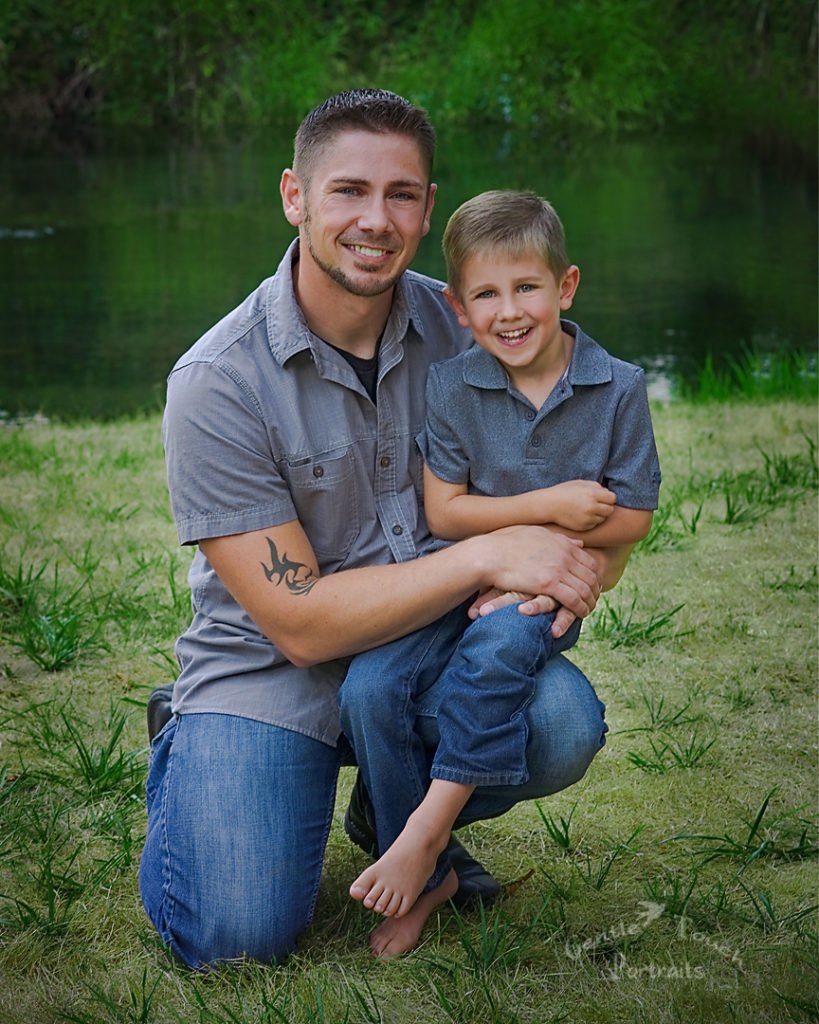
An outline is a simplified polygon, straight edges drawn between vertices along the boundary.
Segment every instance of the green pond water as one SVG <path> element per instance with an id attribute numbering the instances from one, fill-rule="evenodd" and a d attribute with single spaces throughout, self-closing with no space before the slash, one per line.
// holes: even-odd
<path id="1" fill-rule="evenodd" d="M 165 376 L 179 354 L 273 270 L 294 233 L 282 214 L 278 191 L 281 169 L 290 163 L 290 132 L 215 147 L 168 143 L 103 149 L 95 152 L 31 155 L 0 148 L 0 412 L 7 417 L 28 414 L 107 417 L 162 406 Z M 422 242 L 414 267 L 441 277 L 440 236 L 449 213 L 467 197 L 491 187 L 529 188 L 551 199 L 565 222 L 570 258 L 581 267 L 581 286 L 571 315 L 614 354 L 645 366 L 653 396 L 664 397 L 676 375 L 694 378 L 709 352 L 718 364 L 752 342 L 764 351 L 815 351 L 817 330 L 817 267 L 816 190 L 813 172 L 755 153 L 732 141 L 666 138 L 568 142 L 488 131 L 481 133 L 441 133 L 434 177 L 439 186 L 432 233 Z"/>

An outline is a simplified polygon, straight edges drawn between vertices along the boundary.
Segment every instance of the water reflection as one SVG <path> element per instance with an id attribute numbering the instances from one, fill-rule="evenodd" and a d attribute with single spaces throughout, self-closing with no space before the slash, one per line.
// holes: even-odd
<path id="1" fill-rule="evenodd" d="M 277 182 L 290 157 L 290 135 L 209 149 L 190 147 L 63 158 L 0 155 L 0 359 L 0 410 L 107 416 L 161 405 L 165 375 L 179 353 L 273 271 L 293 232 L 281 213 Z M 665 397 L 676 374 L 695 374 L 707 356 L 739 356 L 743 344 L 757 338 L 767 348 L 794 347 L 813 350 L 816 339 L 816 196 L 812 176 L 772 165 L 723 140 L 564 141 L 508 135 L 494 142 L 478 134 L 442 135 L 435 177 L 439 184 L 433 230 L 420 247 L 416 268 L 441 276 L 440 235 L 448 215 L 464 198 L 490 187 L 532 188 L 554 201 L 566 224 L 570 257 L 581 266 L 581 285 L 572 313 L 594 337 L 618 355 L 646 366 L 653 395 Z"/>

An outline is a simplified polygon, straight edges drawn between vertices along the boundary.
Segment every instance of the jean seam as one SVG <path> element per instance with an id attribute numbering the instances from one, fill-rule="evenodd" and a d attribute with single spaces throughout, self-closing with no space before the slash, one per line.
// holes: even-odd
<path id="1" fill-rule="evenodd" d="M 172 741 L 163 778 L 160 813 L 161 829 L 161 842 L 163 882 L 162 898 L 160 902 L 158 915 L 162 928 L 161 934 L 164 941 L 181 957 L 181 951 L 172 935 L 172 926 L 176 909 L 176 903 L 171 893 L 173 874 L 168 836 L 168 816 L 167 812 L 172 771 L 174 767 L 174 742 Z M 173 738 L 175 740 L 181 718 L 177 722 Z"/>
<path id="2" fill-rule="evenodd" d="M 329 796 L 325 822 L 324 836 L 322 845 L 321 864 L 317 873 L 309 904 L 308 923 L 313 921 L 316 904 L 320 888 L 322 873 L 322 868 L 328 839 L 332 823 L 335 804 L 338 779 L 339 764 L 337 766 L 333 783 L 329 788 Z"/>
<path id="3" fill-rule="evenodd" d="M 448 616 L 440 617 L 436 628 L 421 652 L 417 655 L 412 669 L 407 678 L 405 689 L 402 719 L 404 726 L 401 745 L 401 757 L 412 789 L 413 801 L 417 808 L 423 800 L 427 792 L 428 772 L 422 776 L 419 772 L 418 757 L 413 756 L 413 750 L 420 752 L 419 756 L 425 760 L 424 751 L 414 727 L 418 714 L 415 696 L 417 675 L 433 646 L 437 644 Z"/>

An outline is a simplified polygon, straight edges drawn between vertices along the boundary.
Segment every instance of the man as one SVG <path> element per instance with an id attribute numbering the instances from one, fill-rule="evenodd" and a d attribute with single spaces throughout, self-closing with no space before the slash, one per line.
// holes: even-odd
<path id="1" fill-rule="evenodd" d="M 174 689 L 172 718 L 154 741 L 147 789 L 148 835 L 140 866 L 140 888 L 145 908 L 162 939 L 193 968 L 244 956 L 267 962 L 286 957 L 312 918 L 342 755 L 335 697 L 351 656 L 433 622 L 480 590 L 523 591 L 560 604 L 558 630 L 591 611 L 601 586 L 619 576 L 623 564 L 537 527 L 516 527 L 441 548 L 430 537 L 420 507 L 420 460 L 412 439 L 424 424 L 424 383 L 428 365 L 453 355 L 468 343 L 446 307 L 441 284 L 407 270 L 429 225 L 436 187 L 430 181 L 435 138 L 424 113 L 390 92 L 363 90 L 332 97 L 307 116 L 296 137 L 293 167 L 282 174 L 281 192 L 285 217 L 299 232 L 276 272 L 179 360 L 170 377 L 163 430 L 171 496 L 181 542 L 199 545 L 190 573 L 194 619 L 176 647 L 181 672 Z M 475 792 L 464 821 L 500 814 L 518 800 L 562 788 L 582 775 L 603 740 L 601 707 L 585 677 L 567 662 L 550 661 L 530 715 L 533 781 L 512 793 Z M 425 742 L 435 743 L 433 687 Z M 350 825 L 368 826 L 360 806 Z M 465 875 L 479 867 L 465 857 Z"/>

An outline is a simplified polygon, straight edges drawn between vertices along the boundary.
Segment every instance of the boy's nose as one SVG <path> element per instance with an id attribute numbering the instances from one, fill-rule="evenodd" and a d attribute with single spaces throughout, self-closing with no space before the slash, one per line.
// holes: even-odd
<path id="1" fill-rule="evenodd" d="M 498 315 L 499 319 L 506 320 L 516 319 L 520 314 L 520 304 L 515 293 L 500 296 Z"/>

